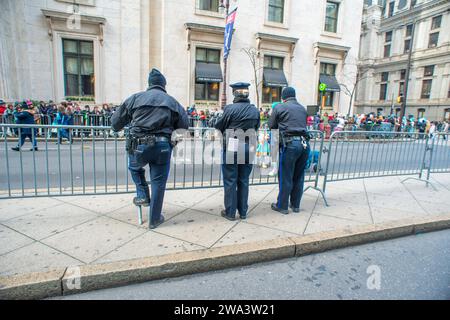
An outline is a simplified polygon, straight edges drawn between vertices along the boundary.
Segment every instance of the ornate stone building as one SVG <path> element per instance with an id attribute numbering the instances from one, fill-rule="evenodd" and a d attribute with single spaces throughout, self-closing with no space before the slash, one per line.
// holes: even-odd
<path id="1" fill-rule="evenodd" d="M 132 93 L 146 88 L 146 75 L 151 67 L 158 67 L 168 78 L 168 91 L 186 106 L 195 104 L 199 107 L 218 107 L 223 83 L 223 61 L 224 14 L 220 12 L 221 0 L 51 0 L 43 1 L 21 0 L 2 0 L 0 4 L 7 27 L 1 30 L 0 98 L 11 100 L 24 98 L 62 100 L 68 97 L 92 98 L 96 103 L 109 102 L 118 103 Z M 281 88 L 289 84 L 297 88 L 299 99 L 304 105 L 317 105 L 319 100 L 318 84 L 320 80 L 329 84 L 326 96 L 327 110 L 347 113 L 350 105 L 350 97 L 356 78 L 363 4 L 362 0 L 322 0 L 318 1 L 300 0 L 230 0 L 231 8 L 238 6 L 231 53 L 228 62 L 228 82 L 245 81 L 252 83 L 251 98 L 262 106 L 269 106 L 280 99 Z M 231 101 L 231 92 L 228 88 L 228 100 Z M 254 60 L 252 64 L 246 50 Z"/>
<path id="2" fill-rule="evenodd" d="M 450 119 L 450 0 L 406 0 L 384 1 L 366 0 L 364 7 L 363 24 L 361 38 L 360 61 L 360 78 L 355 106 L 357 113 L 379 112 L 386 115 L 392 112 L 400 114 L 400 106 L 397 102 L 397 98 L 403 91 L 405 85 L 409 55 L 411 49 L 411 69 L 408 90 L 406 115 L 412 115 L 417 118 L 423 116 L 432 120 L 439 120 Z"/>

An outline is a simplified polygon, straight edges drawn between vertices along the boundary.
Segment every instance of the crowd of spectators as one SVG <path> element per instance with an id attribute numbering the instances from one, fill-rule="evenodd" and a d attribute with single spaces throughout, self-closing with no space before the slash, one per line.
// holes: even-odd
<path id="1" fill-rule="evenodd" d="M 82 126 L 110 126 L 110 118 L 118 106 L 112 104 L 108 104 L 89 106 L 91 105 L 80 106 L 79 102 L 65 101 L 57 104 L 52 101 L 32 101 L 28 100 L 8 104 L 0 99 L 0 111 L 1 123 L 13 124 L 17 122 L 16 114 L 20 111 L 25 103 L 34 117 L 35 124 L 49 125 Z M 307 126 L 309 130 L 318 130 L 324 132 L 328 138 L 333 132 L 340 131 L 399 131 L 412 133 L 416 132 L 433 135 L 437 132 L 449 132 L 450 118 L 446 121 L 431 121 L 425 118 L 416 119 L 411 115 L 405 116 L 402 120 L 396 115 L 384 115 L 372 113 L 347 116 L 337 113 L 309 115 L 307 119 Z M 194 104 L 186 109 L 192 127 L 213 128 L 216 122 L 223 114 L 223 110 L 218 108 L 197 110 Z M 260 114 L 262 127 L 268 121 L 272 110 L 278 103 L 274 103 L 272 108 L 260 108 Z M 72 141 L 68 131 L 62 131 L 53 130 L 48 134 Z M 98 134 L 98 131 L 93 133 L 89 130 L 74 130 L 75 136 Z M 17 135 L 17 130 L 4 129 L 1 134 L 12 136 Z M 37 135 L 44 135 L 44 130 L 38 130 Z"/>

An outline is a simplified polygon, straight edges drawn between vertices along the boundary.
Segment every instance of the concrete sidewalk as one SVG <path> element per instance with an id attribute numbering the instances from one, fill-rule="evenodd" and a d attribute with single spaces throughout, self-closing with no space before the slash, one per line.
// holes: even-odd
<path id="1" fill-rule="evenodd" d="M 164 207 L 165 223 L 154 231 L 147 230 L 147 226 L 137 226 L 137 209 L 130 204 L 134 195 L 87 196 L 9 200 L 0 200 L 0 276 L 4 278 L 36 272 L 49 272 L 69 267 L 102 264 L 141 258 L 146 258 L 239 244 L 297 237 L 358 226 L 364 226 L 411 218 L 426 218 L 450 214 L 450 174 L 434 174 L 432 180 L 437 192 L 420 181 L 410 180 L 402 184 L 403 177 L 378 178 L 330 183 L 327 187 L 327 197 L 331 207 L 326 207 L 316 191 L 311 190 L 304 194 L 301 213 L 284 216 L 270 210 L 270 204 L 276 200 L 278 190 L 276 185 L 251 187 L 250 196 L 250 210 L 248 220 L 231 222 L 220 217 L 220 211 L 223 207 L 223 189 L 184 190 L 167 192 Z"/>

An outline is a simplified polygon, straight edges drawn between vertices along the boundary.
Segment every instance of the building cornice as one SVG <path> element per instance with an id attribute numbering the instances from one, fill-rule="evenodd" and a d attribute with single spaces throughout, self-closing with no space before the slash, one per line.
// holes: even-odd
<path id="1" fill-rule="evenodd" d="M 272 34 L 260 33 L 256 33 L 256 37 L 257 41 L 259 39 L 269 41 L 279 42 L 293 44 L 295 45 L 298 41 L 299 39 L 297 38 L 281 36 Z"/>
<path id="2" fill-rule="evenodd" d="M 399 26 L 400 25 L 410 24 L 419 16 L 421 20 L 426 19 L 436 14 L 430 10 L 443 5 L 444 12 L 450 10 L 450 2 L 447 0 L 435 0 L 435 1 L 424 3 L 417 6 L 411 10 L 406 10 L 391 17 L 387 18 L 382 18 L 380 32 L 384 32 L 385 31 Z M 430 11 L 429 14 L 425 15 L 424 14 L 425 11 Z"/>
<path id="3" fill-rule="evenodd" d="M 103 45 L 104 33 L 104 27 L 107 21 L 106 18 L 99 16 L 86 15 L 75 13 L 70 14 L 70 13 L 58 11 L 51 10 L 41 9 L 41 11 L 47 21 L 48 27 L 48 34 L 51 41 L 53 41 L 53 37 L 55 26 L 54 22 L 63 22 L 70 21 L 74 19 L 79 19 L 79 23 L 89 24 L 98 26 L 98 31 L 100 43 Z"/>
<path id="4" fill-rule="evenodd" d="M 186 30 L 200 32 L 212 33 L 215 34 L 224 35 L 225 31 L 225 28 L 211 25 L 200 24 L 196 23 L 185 23 L 185 26 Z"/>
<path id="5" fill-rule="evenodd" d="M 85 23 L 94 24 L 105 24 L 106 22 L 106 18 L 99 16 L 86 15 L 80 14 L 75 14 L 77 13 L 72 14 L 65 12 L 50 10 L 42 9 L 41 11 L 46 18 L 50 18 L 56 20 L 62 21 L 66 21 L 76 15 L 80 17 L 81 22 Z"/>

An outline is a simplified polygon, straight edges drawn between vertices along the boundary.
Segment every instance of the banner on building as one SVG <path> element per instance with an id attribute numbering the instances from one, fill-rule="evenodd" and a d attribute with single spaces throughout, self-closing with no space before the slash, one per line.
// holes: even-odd
<path id="1" fill-rule="evenodd" d="M 227 59 L 231 48 L 234 24 L 236 17 L 237 12 L 237 8 L 235 8 L 232 12 L 228 14 L 226 21 L 225 33 L 224 40 L 224 59 Z"/>

